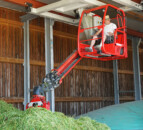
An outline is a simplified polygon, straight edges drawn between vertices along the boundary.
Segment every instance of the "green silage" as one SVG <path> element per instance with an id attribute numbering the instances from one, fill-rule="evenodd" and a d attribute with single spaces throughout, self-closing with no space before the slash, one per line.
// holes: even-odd
<path id="1" fill-rule="evenodd" d="M 62 113 L 58 112 L 54 112 L 54 113 L 43 108 L 37 108 L 39 107 L 27 109 L 26 111 L 21 111 L 15 108 L 11 105 L 6 103 L 7 102 L 0 101 L 0 129 L 5 130 L 110 130 L 110 129 L 107 125 L 100 123 L 94 121 L 87 117 L 82 117 L 78 119 L 75 119 L 71 117 L 66 116 Z"/>

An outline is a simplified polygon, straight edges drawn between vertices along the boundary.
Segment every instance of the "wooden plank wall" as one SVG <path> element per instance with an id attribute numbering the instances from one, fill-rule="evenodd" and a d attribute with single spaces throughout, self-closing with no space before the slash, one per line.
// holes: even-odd
<path id="1" fill-rule="evenodd" d="M 68 75 L 63 81 L 62 85 L 55 90 L 56 98 L 56 111 L 60 111 L 68 115 L 77 115 L 109 105 L 114 104 L 114 96 L 112 67 L 113 67 L 112 61 L 104 62 L 95 60 L 87 59 L 83 59 Z M 20 22 L 19 16 L 23 15 L 24 13 L 13 11 L 8 9 L 0 8 L 0 98 L 14 104 L 17 108 L 23 109 L 23 104 L 22 106 L 24 91 L 23 93 L 24 83 L 24 74 L 23 61 L 24 56 L 23 29 L 23 23 Z M 45 61 L 44 38 L 44 22 L 42 18 L 38 18 L 30 22 L 30 70 L 31 82 L 30 84 L 32 88 L 40 83 L 45 74 Z M 55 22 L 54 27 L 54 57 L 55 67 L 65 59 L 77 46 L 77 27 L 76 27 L 58 22 Z M 128 54 L 129 55 L 128 59 L 120 60 L 118 64 L 119 66 L 119 80 L 120 90 L 124 91 L 127 90 L 134 90 L 133 85 L 133 77 L 132 54 L 131 47 L 129 47 Z M 133 93 L 125 93 L 121 95 L 121 102 L 124 102 L 134 100 Z M 140 47 L 141 76 L 142 86 L 143 88 L 143 79 L 142 56 L 143 52 Z M 131 42 L 132 41 L 128 40 L 128 45 L 131 46 Z"/>

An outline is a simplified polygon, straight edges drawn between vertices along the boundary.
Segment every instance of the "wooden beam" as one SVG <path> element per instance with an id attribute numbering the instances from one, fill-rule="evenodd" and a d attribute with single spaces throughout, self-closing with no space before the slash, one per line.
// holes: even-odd
<path id="1" fill-rule="evenodd" d="M 7 63 L 19 64 L 23 64 L 24 63 L 24 59 L 10 58 L 4 57 L 0 57 L 0 62 Z M 45 62 L 40 61 L 39 63 L 39 61 L 31 60 L 30 63 L 32 65 L 45 66 Z"/>
<path id="2" fill-rule="evenodd" d="M 74 67 L 74 69 L 83 70 L 93 71 L 106 72 L 110 72 L 108 73 L 113 72 L 113 69 L 111 69 L 99 67 L 85 66 L 78 65 Z"/>
<path id="3" fill-rule="evenodd" d="M 141 2 L 141 0 L 131 0 L 133 1 L 140 4 Z"/>
<path id="4" fill-rule="evenodd" d="M 39 61 L 31 60 L 30 62 L 30 66 L 31 65 L 44 66 L 45 66 L 45 62 L 44 61 L 40 61 L 39 63 Z"/>
<path id="5" fill-rule="evenodd" d="M 7 63 L 19 64 L 23 64 L 24 63 L 24 59 L 10 58 L 4 57 L 0 57 L 0 62 Z"/>
<path id="6" fill-rule="evenodd" d="M 20 27 L 20 29 L 23 25 L 23 23 L 21 22 L 16 21 L 2 18 L 0 18 L 0 24 L 2 25 L 6 25 Z"/>
<path id="7" fill-rule="evenodd" d="M 81 70 L 90 71 L 105 72 L 112 73 L 113 71 L 113 69 L 98 67 L 86 66 L 80 65 L 78 65 L 74 67 L 74 69 Z M 24 63 L 24 59 L 10 58 L 0 57 L 0 62 L 3 63 L 9 63 L 18 64 L 22 64 Z M 45 66 L 45 62 L 44 61 L 40 61 L 30 60 L 30 65 L 41 66 Z M 119 74 L 133 74 L 133 71 L 127 70 L 118 70 Z M 59 66 L 61 64 L 59 63 L 55 63 L 54 66 L 55 68 Z M 143 72 L 141 72 L 140 75 L 143 76 Z"/>
<path id="8" fill-rule="evenodd" d="M 107 101 L 114 101 L 114 97 L 56 97 L 55 100 L 57 102 L 92 102 Z M 24 99 L 23 97 L 13 97 L 9 98 L 0 98 L 0 100 L 7 101 L 5 102 L 12 103 L 21 103 L 25 100 Z M 120 100 L 123 101 L 133 101 L 134 99 L 134 97 L 128 96 L 123 96 L 125 97 L 120 97 Z"/>
<path id="9" fill-rule="evenodd" d="M 24 59 L 10 58 L 4 57 L 0 57 L 0 62 L 4 63 L 8 63 L 19 64 L 23 64 L 24 63 Z M 30 65 L 44 66 L 45 66 L 45 62 L 44 61 L 40 61 L 30 60 Z"/>
<path id="10" fill-rule="evenodd" d="M 143 15 L 141 15 L 131 11 L 130 11 L 126 13 L 126 16 L 129 18 L 139 21 L 143 22 Z"/>
<path id="11" fill-rule="evenodd" d="M 114 97 L 57 97 L 55 98 L 56 102 L 88 102 L 103 101 L 114 101 Z M 134 97 L 130 97 L 126 96 L 127 97 L 120 97 L 120 100 L 123 101 L 133 101 L 134 99 Z"/>
<path id="12" fill-rule="evenodd" d="M 79 70 L 93 71 L 102 72 L 106 72 L 113 73 L 113 69 L 99 67 L 85 66 L 81 65 L 77 65 L 73 68 Z M 121 74 L 133 74 L 133 71 L 127 70 L 118 70 L 118 73 Z M 54 67 L 58 67 L 60 64 L 59 63 L 55 63 L 54 66 Z M 143 75 L 143 72 L 139 73 L 142 75 Z"/>
<path id="13" fill-rule="evenodd" d="M 8 103 L 22 103 L 24 100 L 24 98 L 20 97 L 12 97 L 6 98 L 2 97 L 4 98 L 0 98 L 0 100 L 6 101 Z"/>
<path id="14" fill-rule="evenodd" d="M 132 51 L 132 47 L 130 46 L 129 45 L 127 49 L 130 51 Z M 143 53 L 143 49 L 139 48 L 139 53 Z"/>
<path id="15" fill-rule="evenodd" d="M 137 37 L 143 38 L 143 33 L 141 32 L 140 32 L 127 28 L 127 34 Z"/>

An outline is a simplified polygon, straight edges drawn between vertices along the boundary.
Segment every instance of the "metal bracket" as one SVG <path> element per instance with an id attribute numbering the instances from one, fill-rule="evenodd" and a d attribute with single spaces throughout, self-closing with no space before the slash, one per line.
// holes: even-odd
<path id="1" fill-rule="evenodd" d="M 141 5 L 143 5 L 143 0 L 141 0 Z"/>
<path id="2" fill-rule="evenodd" d="M 24 4 L 28 5 L 24 8 L 26 8 L 26 12 L 31 12 L 31 6 L 32 8 L 33 4 L 27 2 Z"/>
<path id="3" fill-rule="evenodd" d="M 21 16 L 20 15 L 21 22 L 26 22 L 28 19 L 29 21 L 34 19 L 38 17 L 39 17 L 39 16 L 31 14 L 28 13 L 28 14 Z"/>
<path id="4" fill-rule="evenodd" d="M 81 18 L 80 17 L 80 14 L 79 16 L 78 10 L 74 10 L 76 20 L 77 19 Z"/>

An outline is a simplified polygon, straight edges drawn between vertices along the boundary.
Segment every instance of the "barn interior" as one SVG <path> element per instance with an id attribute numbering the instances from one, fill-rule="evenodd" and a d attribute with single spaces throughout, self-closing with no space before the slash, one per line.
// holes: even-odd
<path id="1" fill-rule="evenodd" d="M 88 58 L 84 58 L 75 66 L 71 70 L 63 79 L 59 87 L 50 89 L 49 91 L 45 93 L 46 100 L 50 102 L 50 110 L 63 113 L 66 115 L 75 117 L 105 107 L 116 104 L 120 104 L 135 101 L 141 101 L 143 92 L 143 17 L 143 0 L 82 0 L 27 0 L 0 0 L 0 100 L 6 101 L 8 103 L 13 104 L 13 106 L 21 110 L 26 110 L 26 106 L 31 100 L 34 87 L 42 83 L 43 79 L 52 69 L 56 69 L 73 51 L 77 49 L 78 42 L 78 28 L 79 19 L 76 12 L 78 8 L 88 9 L 110 4 L 119 8 L 125 12 L 126 18 L 127 49 L 128 57 L 124 59 L 104 61 Z"/>

